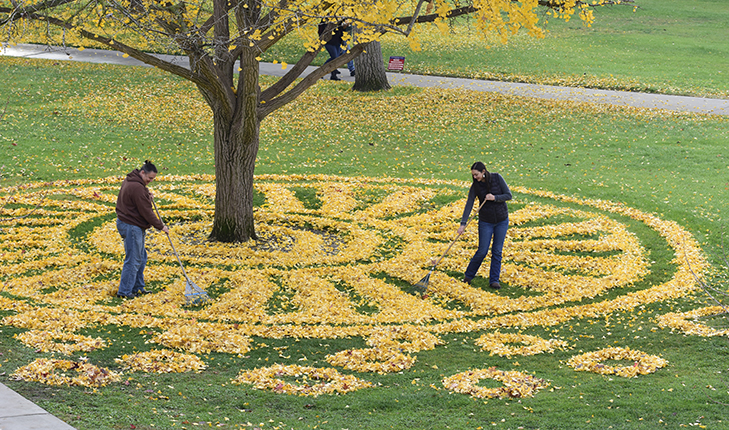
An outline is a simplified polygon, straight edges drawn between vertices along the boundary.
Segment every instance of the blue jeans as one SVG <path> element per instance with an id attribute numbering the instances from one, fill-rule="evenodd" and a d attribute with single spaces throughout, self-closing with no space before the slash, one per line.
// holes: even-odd
<path id="1" fill-rule="evenodd" d="M 334 59 L 344 54 L 345 52 L 340 46 L 329 44 L 325 44 L 325 48 L 331 57 L 325 61 L 325 64 Z M 354 63 L 352 60 L 347 63 L 348 70 L 351 72 L 355 70 Z"/>
<path id="2" fill-rule="evenodd" d="M 127 224 L 117 219 L 117 228 L 124 242 L 125 254 L 125 258 L 122 270 L 118 293 L 119 295 L 130 296 L 145 288 L 144 275 L 144 271 L 147 260 L 147 253 L 145 247 L 145 242 L 146 230 L 134 225 Z"/>
<path id="3" fill-rule="evenodd" d="M 487 255 L 493 238 L 493 244 L 491 247 L 491 259 L 489 279 L 489 283 L 499 282 L 501 269 L 502 251 L 509 223 L 508 219 L 497 223 L 478 222 L 478 228 L 479 242 L 477 250 L 466 269 L 465 276 L 467 280 L 473 279 L 476 275 L 483 261 Z"/>

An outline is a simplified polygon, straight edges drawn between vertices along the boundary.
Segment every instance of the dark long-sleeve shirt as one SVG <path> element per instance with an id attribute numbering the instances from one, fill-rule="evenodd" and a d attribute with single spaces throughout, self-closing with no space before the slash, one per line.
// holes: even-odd
<path id="1" fill-rule="evenodd" d="M 461 226 L 466 224 L 472 210 L 476 197 L 478 197 L 480 204 L 484 201 L 487 194 L 491 193 L 495 196 L 495 201 L 486 201 L 481 208 L 479 212 L 479 221 L 494 223 L 502 221 L 508 218 L 508 209 L 505 201 L 512 200 L 512 195 L 508 186 L 502 176 L 497 173 L 489 173 L 490 177 L 489 183 L 481 181 L 473 182 L 469 191 L 468 199 L 465 206 L 461 221 Z"/>

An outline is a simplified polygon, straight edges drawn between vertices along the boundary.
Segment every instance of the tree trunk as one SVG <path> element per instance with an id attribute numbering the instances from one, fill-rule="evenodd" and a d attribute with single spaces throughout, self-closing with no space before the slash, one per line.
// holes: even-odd
<path id="1" fill-rule="evenodd" d="M 257 114 L 257 108 L 260 89 L 258 83 L 258 61 L 254 58 L 256 54 L 252 51 L 243 54 L 241 58 L 241 77 L 236 97 L 236 107 L 232 111 L 223 103 L 213 103 L 215 161 L 216 183 L 215 214 L 210 239 L 223 242 L 242 242 L 256 238 L 253 214 L 253 186 L 255 165 L 259 144 L 260 119 Z"/>
<path id="2" fill-rule="evenodd" d="M 356 58 L 356 68 L 355 83 L 353 87 L 355 91 L 367 92 L 389 90 L 391 87 L 388 82 L 382 56 L 380 42 L 376 41 L 371 41 L 365 47 L 365 51 Z"/>
<path id="3" fill-rule="evenodd" d="M 253 184 L 255 164 L 259 143 L 258 124 L 251 128 L 247 127 L 237 131 L 228 121 L 219 120 L 215 114 L 214 131 L 216 185 L 215 208 L 213 227 L 209 239 L 224 242 L 242 242 L 256 238 L 253 214 Z"/>

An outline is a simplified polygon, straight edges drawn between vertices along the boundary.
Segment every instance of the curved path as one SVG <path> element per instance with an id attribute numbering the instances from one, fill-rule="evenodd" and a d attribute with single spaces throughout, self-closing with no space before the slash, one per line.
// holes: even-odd
<path id="1" fill-rule="evenodd" d="M 422 87 L 435 87 L 500 93 L 510 95 L 548 99 L 567 100 L 580 102 L 599 103 L 654 109 L 660 109 L 718 115 L 729 115 L 729 100 L 616 91 L 517 83 L 406 74 L 402 73 L 388 73 L 388 80 L 393 85 L 408 85 Z M 6 47 L 0 51 L 0 55 L 20 57 L 118 64 L 123 65 L 148 66 L 144 63 L 115 51 L 88 49 L 81 51 L 77 49 L 24 44 Z M 281 76 L 285 73 L 280 64 L 260 63 L 260 73 L 264 75 Z M 161 58 L 188 67 L 187 57 L 164 55 L 157 55 Z M 343 72 L 340 76 L 343 80 L 354 81 L 343 68 Z M 305 74 L 311 73 L 316 67 L 308 67 Z"/>
<path id="2" fill-rule="evenodd" d="M 466 79 L 415 75 L 400 73 L 388 73 L 388 80 L 393 85 L 408 85 L 422 87 L 436 87 L 500 93 L 519 96 L 593 103 L 603 103 L 653 109 L 661 109 L 718 115 L 729 115 L 729 100 L 600 90 Z M 73 430 L 73 428 L 0 383 L 0 430 Z M 25 45 L 7 46 L 0 50 L 0 55 L 18 57 L 103 63 L 137 66 L 148 66 L 130 57 L 124 57 L 121 53 L 107 50 L 62 48 L 27 44 Z M 282 76 L 285 72 L 280 65 L 261 63 L 260 70 L 262 75 Z M 186 57 L 159 55 L 165 59 L 187 67 L 189 64 Z M 342 79 L 348 81 L 355 79 L 342 72 Z M 316 67 L 309 67 L 305 73 L 311 73 Z"/>

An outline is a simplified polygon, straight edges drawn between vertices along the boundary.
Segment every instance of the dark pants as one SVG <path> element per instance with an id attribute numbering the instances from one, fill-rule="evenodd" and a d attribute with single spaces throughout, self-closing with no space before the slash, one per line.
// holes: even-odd
<path id="1" fill-rule="evenodd" d="M 326 60 L 325 64 L 340 56 L 344 54 L 344 50 L 340 46 L 331 44 L 325 44 L 325 48 L 331 57 L 327 60 Z M 347 63 L 348 70 L 351 72 L 355 70 L 353 60 Z"/>
<path id="2" fill-rule="evenodd" d="M 509 223 L 507 219 L 498 223 L 489 223 L 479 221 L 478 225 L 479 243 L 478 248 L 471 260 L 465 272 L 465 278 L 469 280 L 475 277 L 483 261 L 487 255 L 493 238 L 493 244 L 491 247 L 491 259 L 489 279 L 489 283 L 499 282 L 500 278 L 502 256 L 502 252 Z"/>

